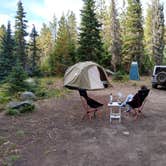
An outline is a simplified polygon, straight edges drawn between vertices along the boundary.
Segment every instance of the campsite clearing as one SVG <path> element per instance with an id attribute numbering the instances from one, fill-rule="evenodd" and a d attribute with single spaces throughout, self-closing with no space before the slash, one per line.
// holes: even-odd
<path id="1" fill-rule="evenodd" d="M 12 117 L 6 116 L 1 113 L 0 118 L 0 165 L 29 166 L 111 166 L 166 166 L 166 93 L 166 89 L 151 89 L 148 99 L 143 110 L 144 116 L 135 121 L 132 117 L 130 117 L 123 115 L 121 124 L 115 121 L 111 125 L 109 122 L 109 117 L 104 113 L 101 119 L 86 120 L 81 121 L 83 111 L 77 90 L 72 92 L 62 97 L 47 99 L 36 102 L 37 109 L 34 113 L 30 113 L 19 116 Z M 150 77 L 143 77 L 140 82 L 132 81 L 125 83 L 112 82 L 113 86 L 112 88 L 100 91 L 94 91 L 89 93 L 90 96 L 93 96 L 100 101 L 108 102 L 110 92 L 114 95 L 121 91 L 125 96 L 129 93 L 134 93 L 139 89 L 140 85 L 145 84 L 150 88 Z M 62 88 L 62 79 L 56 86 Z"/>

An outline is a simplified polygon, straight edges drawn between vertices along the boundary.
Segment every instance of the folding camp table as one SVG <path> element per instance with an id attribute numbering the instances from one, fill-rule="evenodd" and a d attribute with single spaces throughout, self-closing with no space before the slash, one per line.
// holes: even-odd
<path id="1" fill-rule="evenodd" d="M 121 113 L 122 109 L 121 111 L 122 106 L 121 108 L 121 103 L 117 102 L 111 102 L 113 103 L 108 103 L 108 107 L 110 108 L 110 124 L 112 121 L 112 119 L 118 119 L 120 124 L 121 120 Z"/>

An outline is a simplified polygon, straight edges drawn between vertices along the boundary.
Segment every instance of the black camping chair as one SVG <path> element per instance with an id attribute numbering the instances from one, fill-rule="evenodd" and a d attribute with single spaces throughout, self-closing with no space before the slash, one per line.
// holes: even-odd
<path id="1" fill-rule="evenodd" d="M 98 102 L 98 101 L 95 100 L 91 98 L 87 95 L 87 91 L 84 89 L 80 89 L 78 90 L 80 95 L 82 104 L 86 112 L 87 113 L 83 116 L 82 120 L 83 119 L 87 116 L 91 121 L 92 116 L 91 115 L 92 112 L 94 115 L 95 118 L 96 116 L 96 114 L 95 114 L 98 110 L 98 108 L 103 106 L 103 104 Z"/>
<path id="2" fill-rule="evenodd" d="M 138 91 L 134 96 L 132 100 L 126 103 L 127 104 L 135 111 L 135 118 L 137 119 L 139 114 L 143 113 L 142 112 L 143 107 L 146 101 L 147 100 L 145 100 L 148 95 L 150 91 L 149 89 L 142 89 Z"/>

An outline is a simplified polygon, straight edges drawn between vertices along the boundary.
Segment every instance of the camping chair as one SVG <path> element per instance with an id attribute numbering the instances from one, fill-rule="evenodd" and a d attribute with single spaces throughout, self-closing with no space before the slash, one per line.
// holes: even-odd
<path id="1" fill-rule="evenodd" d="M 131 101 L 130 101 L 125 104 L 129 105 L 129 108 L 130 106 L 133 111 L 134 109 L 135 119 L 139 118 L 137 117 L 142 114 L 142 110 L 144 105 L 146 101 L 146 97 L 148 96 L 150 90 L 148 89 L 142 89 L 138 91 L 134 96 Z"/>
<path id="2" fill-rule="evenodd" d="M 87 93 L 85 89 L 79 89 L 79 93 L 81 98 L 81 100 L 83 107 L 84 108 L 86 112 L 82 119 L 82 120 L 86 117 L 91 120 L 92 118 L 92 113 L 95 118 L 96 116 L 96 112 L 99 110 L 97 109 L 101 107 L 104 105 L 100 103 L 89 97 L 88 97 Z"/>

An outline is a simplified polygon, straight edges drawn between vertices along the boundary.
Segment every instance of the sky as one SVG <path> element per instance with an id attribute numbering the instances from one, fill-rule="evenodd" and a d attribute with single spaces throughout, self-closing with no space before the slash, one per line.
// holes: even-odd
<path id="1" fill-rule="evenodd" d="M 26 18 L 28 21 L 28 28 L 31 29 L 33 24 L 36 26 L 37 31 L 40 31 L 41 28 L 43 23 L 44 23 L 48 24 L 52 19 L 54 14 L 58 19 L 62 16 L 63 12 L 65 15 L 69 10 L 74 12 L 76 14 L 76 18 L 79 23 L 80 19 L 80 10 L 82 9 L 83 5 L 83 1 L 81 0 L 22 0 L 23 6 L 26 13 Z M 11 27 L 12 25 L 14 28 L 14 24 L 17 8 L 17 4 L 18 0 L 0 0 L 0 25 L 4 24 L 5 26 L 10 19 L 11 23 Z M 142 0 L 143 8 L 145 8 L 149 0 Z M 114 2 L 118 2 L 118 6 L 122 6 L 123 0 L 117 0 Z M 165 19 L 166 17 L 166 0 L 160 0 L 164 3 L 165 9 Z M 108 4 L 112 0 L 106 0 Z"/>
<path id="2" fill-rule="evenodd" d="M 66 14 L 68 10 L 74 11 L 77 17 L 77 19 L 79 18 L 80 10 L 82 6 L 82 0 L 22 0 L 23 6 L 26 13 L 26 19 L 28 20 L 28 24 L 29 28 L 32 27 L 32 24 L 36 24 L 34 25 L 38 28 L 36 29 L 40 29 L 42 25 L 42 23 L 44 23 L 48 24 L 48 22 L 52 20 L 54 13 L 58 20 L 61 16 L 63 12 L 64 13 Z M 0 25 L 5 24 L 6 26 L 9 19 L 13 25 L 14 27 L 15 15 L 16 17 L 17 6 L 18 0 L 0 0 Z"/>

